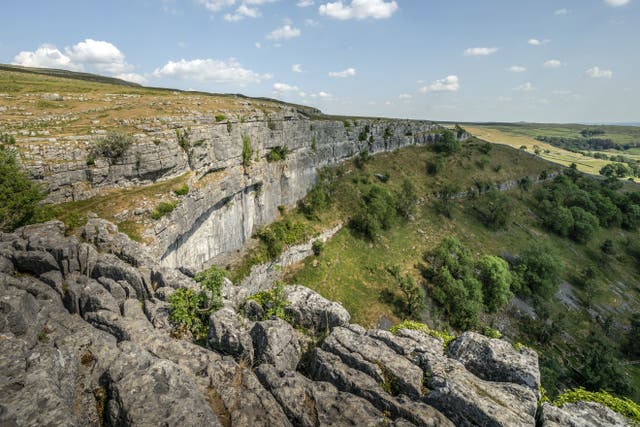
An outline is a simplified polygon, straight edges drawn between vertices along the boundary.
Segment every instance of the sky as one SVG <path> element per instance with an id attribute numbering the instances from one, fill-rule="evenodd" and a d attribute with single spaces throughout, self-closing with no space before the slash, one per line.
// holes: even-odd
<path id="1" fill-rule="evenodd" d="M 456 121 L 600 122 L 640 122 L 640 0 L 170 0 L 8 0 L 3 3 L 0 31 L 0 62 L 37 67 L 60 68 L 120 77 L 143 85 L 271 97 L 320 108 L 324 113 Z"/>

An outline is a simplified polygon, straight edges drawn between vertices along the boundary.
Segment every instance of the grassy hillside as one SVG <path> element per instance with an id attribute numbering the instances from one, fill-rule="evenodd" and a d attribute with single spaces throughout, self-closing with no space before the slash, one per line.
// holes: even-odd
<path id="1" fill-rule="evenodd" d="M 294 242 L 338 221 L 350 224 L 363 208 L 363 200 L 373 186 L 383 187 L 393 194 L 401 194 L 404 181 L 411 180 L 418 198 L 418 207 L 407 219 L 396 217 L 388 229 L 381 229 L 375 239 L 368 239 L 348 225 L 322 248 L 319 255 L 290 268 L 286 271 L 287 282 L 310 286 L 328 298 L 342 302 L 352 315 L 353 321 L 369 326 L 390 321 L 394 323 L 409 317 L 399 284 L 388 268 L 395 266 L 427 290 L 427 305 L 420 318 L 435 328 L 454 330 L 442 305 L 434 299 L 434 284 L 425 279 L 426 254 L 430 253 L 448 236 L 457 238 L 476 260 L 485 255 L 498 255 L 512 261 L 532 247 L 541 244 L 561 264 L 559 287 L 547 298 L 516 291 L 519 297 L 496 313 L 482 313 L 475 329 L 483 331 L 487 326 L 498 330 L 514 343 L 521 342 L 540 350 L 544 384 L 552 394 L 566 387 L 593 383 L 593 368 L 623 381 L 596 380 L 606 387 L 639 400 L 640 376 L 636 365 L 627 363 L 620 345 L 628 332 L 630 315 L 640 310 L 640 271 L 638 267 L 638 247 L 638 231 L 612 226 L 607 228 L 596 226 L 586 242 L 580 243 L 552 232 L 542 224 L 544 220 L 536 194 L 544 184 L 532 185 L 526 180 L 501 194 L 506 195 L 508 216 L 505 227 L 488 228 L 477 212 L 490 201 L 482 195 L 471 198 L 451 198 L 446 204 L 438 194 L 452 188 L 459 192 L 497 182 L 511 182 L 556 172 L 553 165 L 521 150 L 495 145 L 488 149 L 485 142 L 473 139 L 463 144 L 459 152 L 445 158 L 424 147 L 412 147 L 347 163 L 325 173 L 320 186 L 328 186 L 332 203 L 309 217 L 298 211 L 286 213 L 281 220 L 268 228 Z M 264 240 L 249 256 L 255 261 L 269 258 Z M 607 254 L 601 249 L 607 239 L 614 248 Z M 593 347 L 608 358 L 594 360 Z M 594 279 L 585 285 L 585 271 Z M 432 164 L 441 162 L 435 173 Z"/>

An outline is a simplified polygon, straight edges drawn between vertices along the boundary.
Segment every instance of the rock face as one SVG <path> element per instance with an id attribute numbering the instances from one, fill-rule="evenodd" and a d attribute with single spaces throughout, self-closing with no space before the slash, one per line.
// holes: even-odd
<path id="1" fill-rule="evenodd" d="M 262 319 L 264 312 L 257 302 L 246 314 L 236 310 L 238 299 L 249 292 L 225 283 L 225 307 L 211 315 L 206 348 L 187 340 L 174 338 L 166 298 L 179 286 L 197 289 L 199 285 L 180 272 L 157 264 L 142 246 L 130 241 L 106 221 L 91 219 L 84 229 L 85 242 L 64 235 L 64 227 L 58 221 L 28 227 L 0 236 L 0 425 L 209 426 L 321 426 L 325 425 L 406 426 L 521 426 L 566 426 L 627 425 L 629 420 L 599 405 L 581 402 L 558 408 L 545 404 L 537 410 L 537 356 L 531 351 L 515 350 L 507 343 L 470 333 L 461 335 L 445 353 L 441 341 L 418 331 L 402 330 L 395 335 L 386 331 L 365 329 L 351 323 L 343 308 L 300 286 L 287 287 L 288 312 L 297 329 L 280 318 Z"/>

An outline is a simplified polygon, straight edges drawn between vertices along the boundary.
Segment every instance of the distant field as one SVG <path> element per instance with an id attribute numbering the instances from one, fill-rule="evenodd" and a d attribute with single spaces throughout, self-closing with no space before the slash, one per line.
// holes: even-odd
<path id="1" fill-rule="evenodd" d="M 539 148 L 539 156 L 544 159 L 565 166 L 575 163 L 580 171 L 594 175 L 598 175 L 601 168 L 611 162 L 607 160 L 598 159 L 569 151 L 535 139 L 536 135 L 550 136 L 579 137 L 579 131 L 587 127 L 580 125 L 560 125 L 556 128 L 550 125 L 464 125 L 465 129 L 477 137 L 493 143 L 503 144 L 516 148 L 526 147 L 526 151 L 533 152 Z M 616 129 L 615 137 L 617 141 L 632 142 L 640 142 L 640 128 L 630 127 L 619 127 L 630 131 L 630 135 L 624 135 L 621 130 Z M 618 151 L 614 150 L 602 151 L 608 155 L 622 154 L 626 157 L 640 160 L 640 149 L 633 149 L 626 151 Z M 608 134 L 598 136 L 616 141 L 613 134 Z M 613 126 L 605 126 L 605 128 L 613 128 Z"/>

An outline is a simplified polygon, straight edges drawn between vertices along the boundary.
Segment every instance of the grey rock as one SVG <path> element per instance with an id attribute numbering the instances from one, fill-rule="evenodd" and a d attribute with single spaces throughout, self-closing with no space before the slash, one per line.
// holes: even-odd
<path id="1" fill-rule="evenodd" d="M 539 417 L 539 426 L 544 427 L 626 427 L 633 425 L 631 421 L 627 419 L 623 416 L 600 404 L 593 402 L 585 402 L 581 401 L 574 403 L 568 403 L 559 408 L 549 403 L 543 403 L 540 410 Z"/>
<path id="2" fill-rule="evenodd" d="M 386 384 L 396 393 L 402 393 L 418 398 L 422 393 L 422 370 L 406 358 L 399 355 L 385 344 L 366 335 L 365 331 L 357 328 L 349 329 L 337 326 L 322 344 L 322 349 L 338 355 L 345 364 L 362 371 L 373 377 L 376 381 Z"/>
<path id="3" fill-rule="evenodd" d="M 43 251 L 15 251 L 13 254 L 13 262 L 17 270 L 24 273 L 29 273 L 37 276 L 44 273 L 54 270 L 59 270 L 59 266 L 54 258 L 50 253 Z"/>
<path id="4" fill-rule="evenodd" d="M 113 425 L 166 425 L 201 425 L 222 426 L 205 398 L 199 391 L 192 376 L 172 362 L 155 358 L 141 348 L 129 342 L 119 343 L 121 355 L 109 369 L 106 379 L 107 387 L 112 397 L 107 406 L 107 422 Z"/>
<path id="5" fill-rule="evenodd" d="M 120 313 L 120 309 L 118 303 L 108 290 L 96 281 L 90 280 L 81 290 L 79 298 L 79 311 L 83 317 L 86 313 L 93 312 L 100 310 L 107 310 L 116 313 Z"/>
<path id="6" fill-rule="evenodd" d="M 534 424 L 537 405 L 537 395 L 530 389 L 520 385 L 509 383 L 490 382 L 479 378 L 467 371 L 461 363 L 455 360 L 424 353 L 420 357 L 424 371 L 425 385 L 428 390 L 423 400 L 443 413 L 457 425 L 465 426 L 480 425 L 503 425 L 513 426 Z"/>
<path id="7" fill-rule="evenodd" d="M 260 304 L 256 301 L 252 299 L 248 299 L 244 304 L 242 308 L 244 316 L 250 320 L 254 321 L 258 321 L 262 320 L 265 316 L 264 310 Z"/>
<path id="8" fill-rule="evenodd" d="M 349 324 L 350 316 L 346 309 L 339 304 L 326 299 L 310 289 L 302 286 L 286 286 L 285 293 L 289 304 L 285 309 L 288 315 L 290 315 L 294 324 L 319 332 L 325 332 L 337 326 L 345 326 Z"/>
<path id="9" fill-rule="evenodd" d="M 278 371 L 273 365 L 263 364 L 256 370 L 256 374 L 262 383 L 275 397 L 293 424 L 299 426 L 310 427 L 332 425 L 379 426 L 385 422 L 383 414 L 367 401 L 363 399 L 350 394 L 338 391 L 334 386 L 326 382 L 314 382 L 293 371 Z"/>
<path id="10" fill-rule="evenodd" d="M 10 259 L 4 256 L 0 255 L 0 272 L 11 275 L 15 271 L 13 263 Z"/>
<path id="11" fill-rule="evenodd" d="M 135 268 L 122 261 L 114 255 L 108 254 L 99 254 L 97 261 L 91 273 L 92 278 L 97 279 L 101 277 L 105 277 L 117 281 L 125 281 L 134 288 L 138 299 L 148 299 L 149 293 L 144 280 L 140 272 Z"/>
<path id="12" fill-rule="evenodd" d="M 517 350 L 507 341 L 489 338 L 473 332 L 465 332 L 449 344 L 447 355 L 459 361 L 471 372 L 484 380 L 503 382 L 510 382 L 528 387 L 538 395 L 540 386 L 540 375 L 538 365 L 538 357 L 536 352 L 524 346 Z"/>
<path id="13" fill-rule="evenodd" d="M 256 322 L 250 333 L 252 338 L 254 350 L 254 359 L 258 364 L 265 363 L 273 364 L 277 369 L 284 370 L 295 370 L 299 362 L 301 350 L 293 327 L 286 322 L 280 319 Z"/>
<path id="14" fill-rule="evenodd" d="M 244 359 L 250 364 L 252 364 L 254 351 L 252 339 L 248 328 L 243 324 L 244 320 L 239 318 L 238 314 L 229 308 L 225 307 L 217 311 L 210 316 L 207 343 L 208 347 L 221 353 L 233 356 L 238 360 Z"/>

